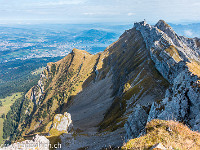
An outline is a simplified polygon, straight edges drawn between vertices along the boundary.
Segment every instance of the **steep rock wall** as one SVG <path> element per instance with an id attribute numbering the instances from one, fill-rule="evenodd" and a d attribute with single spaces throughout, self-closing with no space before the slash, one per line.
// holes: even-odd
<path id="1" fill-rule="evenodd" d="M 136 23 L 135 28 L 140 31 L 149 50 L 151 55 L 151 57 L 155 64 L 155 66 L 159 71 L 171 84 L 171 85 L 165 94 L 165 98 L 156 101 L 152 104 L 151 109 L 148 115 L 146 122 L 148 122 L 156 118 L 162 119 L 169 120 L 169 119 L 178 120 L 185 123 L 191 127 L 195 130 L 200 130 L 199 119 L 200 104 L 199 94 L 199 75 L 197 70 L 199 65 L 199 49 L 195 42 L 191 42 L 196 39 L 187 40 L 186 38 L 180 37 L 175 33 L 171 27 L 161 20 L 154 26 L 149 25 L 145 22 Z M 128 139 L 133 138 L 135 134 L 130 134 L 131 126 L 127 130 Z M 130 120 L 135 120 L 135 114 L 138 110 L 137 108 L 129 119 Z M 144 125 L 138 124 L 142 129 Z M 136 136 L 140 135 L 137 132 Z M 134 127 L 135 123 L 131 125 Z M 141 109 L 141 113 L 143 112 Z"/>

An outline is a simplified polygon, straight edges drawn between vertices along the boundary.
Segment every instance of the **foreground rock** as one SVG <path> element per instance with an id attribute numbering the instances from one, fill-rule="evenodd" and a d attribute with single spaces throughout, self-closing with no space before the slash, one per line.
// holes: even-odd
<path id="1" fill-rule="evenodd" d="M 22 142 L 15 143 L 7 147 L 1 148 L 1 150 L 49 150 L 50 144 L 49 140 L 44 136 L 41 136 L 37 135 L 32 139 L 34 140 L 26 140 Z"/>
<path id="2" fill-rule="evenodd" d="M 159 143 L 157 144 L 156 144 L 153 146 L 152 147 L 150 150 L 166 150 L 166 148 L 161 144 L 163 143 Z"/>

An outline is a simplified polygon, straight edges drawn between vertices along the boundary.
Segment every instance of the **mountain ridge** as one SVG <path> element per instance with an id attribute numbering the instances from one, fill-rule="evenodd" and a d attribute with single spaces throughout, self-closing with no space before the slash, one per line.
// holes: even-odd
<path id="1" fill-rule="evenodd" d="M 83 147 L 89 147 L 89 149 L 98 149 L 109 146 L 120 147 L 123 143 L 121 136 L 125 138 L 125 141 L 136 137 L 145 132 L 144 129 L 147 123 L 154 119 L 174 119 L 185 123 L 195 130 L 200 130 L 199 114 L 200 99 L 198 79 L 199 73 L 196 68 L 200 67 L 198 43 L 194 39 L 190 39 L 179 37 L 167 23 L 161 20 L 155 26 L 151 26 L 144 21 L 134 24 L 133 28 L 124 32 L 117 41 L 107 47 L 105 51 L 93 55 L 85 51 L 81 50 L 73 49 L 71 53 L 56 63 L 49 63 L 41 75 L 38 85 L 34 86 L 26 95 L 23 105 L 20 122 L 17 128 L 19 132 L 18 138 L 34 133 L 49 133 L 51 129 L 53 119 L 56 114 L 67 112 L 71 114 L 71 118 L 73 123 L 73 131 L 77 135 L 74 137 L 64 132 L 57 135 L 54 141 L 61 140 L 63 145 L 68 145 L 62 149 L 77 149 Z M 97 138 L 98 144 L 94 143 Z M 51 137 L 55 135 L 51 132 Z"/>

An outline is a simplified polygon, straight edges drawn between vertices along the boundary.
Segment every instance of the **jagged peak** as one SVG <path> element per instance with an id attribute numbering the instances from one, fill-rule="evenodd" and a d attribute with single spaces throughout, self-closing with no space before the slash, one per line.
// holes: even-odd
<path id="1" fill-rule="evenodd" d="M 163 20 L 159 20 L 155 25 L 154 27 L 158 27 L 157 28 L 161 30 L 163 29 L 167 29 L 166 28 L 172 29 L 172 27 Z M 140 22 L 136 22 L 135 21 L 134 26 L 136 29 L 139 25 L 139 27 L 144 26 L 148 27 L 152 27 L 154 26 L 152 26 L 145 21 L 147 20 L 145 20 Z"/>
<path id="2" fill-rule="evenodd" d="M 134 27 L 141 26 L 146 26 L 147 24 L 146 20 L 139 22 L 135 22 L 134 25 Z"/>
<path id="3" fill-rule="evenodd" d="M 159 20 L 156 24 L 155 27 L 159 28 L 157 29 L 166 28 L 170 28 L 172 27 L 163 20 Z"/>

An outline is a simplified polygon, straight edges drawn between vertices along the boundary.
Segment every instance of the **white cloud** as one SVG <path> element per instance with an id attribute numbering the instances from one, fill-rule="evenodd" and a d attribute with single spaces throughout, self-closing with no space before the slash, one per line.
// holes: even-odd
<path id="1" fill-rule="evenodd" d="M 134 13 L 130 13 L 130 12 L 126 15 L 130 16 L 134 16 L 136 14 Z"/>
<path id="2" fill-rule="evenodd" d="M 58 5 L 56 6 L 61 5 L 77 5 L 85 2 L 85 0 L 61 0 L 57 1 L 53 1 L 47 2 L 42 2 L 36 3 L 36 5 L 43 6 L 54 6 Z"/>
<path id="3" fill-rule="evenodd" d="M 190 30 L 185 30 L 184 33 L 185 35 L 190 37 L 193 36 L 193 32 Z"/>
<path id="4" fill-rule="evenodd" d="M 99 15 L 97 16 L 105 15 L 109 16 L 120 15 L 120 12 L 86 12 L 82 14 L 85 15 Z"/>
<path id="5" fill-rule="evenodd" d="M 97 13 L 86 12 L 88 13 L 82 13 L 85 15 L 95 15 Z"/>

